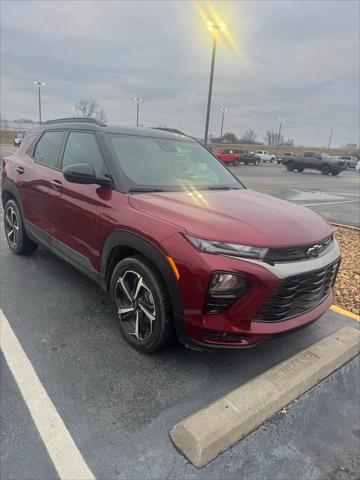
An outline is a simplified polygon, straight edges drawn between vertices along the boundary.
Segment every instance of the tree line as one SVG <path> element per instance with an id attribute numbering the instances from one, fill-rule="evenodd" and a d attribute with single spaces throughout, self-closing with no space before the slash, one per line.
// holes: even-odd
<path id="1" fill-rule="evenodd" d="M 258 134 L 253 130 L 249 128 L 239 139 L 234 132 L 229 132 L 225 133 L 222 137 L 216 137 L 211 134 L 209 138 L 212 143 L 229 143 L 234 144 L 263 145 L 272 146 L 276 145 L 283 146 L 294 146 L 294 139 L 288 139 L 286 141 L 281 133 L 279 137 L 278 132 L 272 130 L 268 130 L 263 138 L 263 142 L 258 138 Z"/>

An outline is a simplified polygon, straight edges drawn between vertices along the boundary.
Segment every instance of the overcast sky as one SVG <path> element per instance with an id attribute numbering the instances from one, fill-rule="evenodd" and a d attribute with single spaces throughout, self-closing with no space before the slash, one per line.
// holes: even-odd
<path id="1" fill-rule="evenodd" d="M 212 39 L 193 1 L 84 1 L 11 1 L 1 0 L 1 115 L 9 119 L 22 118 L 38 119 L 35 80 L 46 82 L 43 92 L 43 119 L 74 115 L 74 103 L 83 98 L 92 98 L 98 101 L 112 124 L 135 124 L 135 110 L 134 95 L 143 97 L 140 122 L 145 126 L 167 125 L 199 137 L 203 136 L 209 76 Z M 280 116 L 285 118 L 283 129 L 285 138 L 293 138 L 296 144 L 320 146 L 327 145 L 330 129 L 334 127 L 334 146 L 359 141 L 359 2 L 350 0 L 334 1 L 238 1 L 213 2 L 236 42 L 237 48 L 232 48 L 228 41 L 222 41 L 217 50 L 210 132 L 219 136 L 221 106 L 229 107 L 225 119 L 224 131 L 234 131 L 239 137 L 247 129 L 253 128 L 261 141 L 267 129 L 277 130 Z M 208 2 L 199 2 L 202 9 L 208 11 Z"/>

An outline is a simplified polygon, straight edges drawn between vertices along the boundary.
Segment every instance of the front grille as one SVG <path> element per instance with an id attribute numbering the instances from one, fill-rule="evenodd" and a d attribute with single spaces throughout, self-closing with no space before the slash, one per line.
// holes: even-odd
<path id="1" fill-rule="evenodd" d="M 308 244 L 309 245 L 294 247 L 270 248 L 264 260 L 270 263 L 275 263 L 296 261 L 313 258 L 312 254 L 310 253 L 314 244 Z M 326 253 L 329 249 L 333 247 L 333 237 L 332 235 L 315 244 L 316 248 L 316 256 L 318 256 Z"/>
<path id="2" fill-rule="evenodd" d="M 312 309 L 322 302 L 328 294 L 334 282 L 339 264 L 338 261 L 319 270 L 309 272 L 284 279 L 278 288 L 256 313 L 254 320 L 261 322 L 277 322 L 301 315 Z"/>

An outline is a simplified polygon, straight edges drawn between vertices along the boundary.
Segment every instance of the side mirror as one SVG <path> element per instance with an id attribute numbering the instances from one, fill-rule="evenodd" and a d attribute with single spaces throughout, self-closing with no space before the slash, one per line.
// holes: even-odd
<path id="1" fill-rule="evenodd" d="M 95 172 L 93 166 L 86 163 L 71 164 L 64 168 L 63 172 L 64 178 L 68 181 L 72 183 L 85 184 L 97 184 L 103 187 L 111 187 L 111 179 L 106 177 L 102 177 L 100 178 L 96 177 Z"/>

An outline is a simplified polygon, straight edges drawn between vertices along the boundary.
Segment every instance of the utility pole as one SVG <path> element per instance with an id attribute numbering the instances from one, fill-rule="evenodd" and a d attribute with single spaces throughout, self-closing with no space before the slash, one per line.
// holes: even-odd
<path id="1" fill-rule="evenodd" d="M 275 157 L 277 157 L 279 144 L 280 142 L 280 138 L 281 134 L 282 124 L 285 119 L 282 117 L 279 118 L 280 123 L 279 126 L 279 130 L 277 139 L 277 143 L 276 148 Z"/>
<path id="2" fill-rule="evenodd" d="M 333 134 L 333 130 L 335 129 L 331 128 L 330 133 L 330 135 L 328 145 L 327 153 L 329 153 L 330 149 L 331 142 Z"/>
<path id="3" fill-rule="evenodd" d="M 225 113 L 228 109 L 224 107 L 221 107 L 222 114 L 221 125 L 220 137 L 220 141 L 222 144 L 223 129 L 224 121 L 224 117 Z"/>
<path id="4" fill-rule="evenodd" d="M 42 122 L 41 107 L 41 86 L 45 86 L 45 84 L 44 82 L 34 81 L 34 84 L 38 86 L 38 100 L 39 118 L 39 123 L 41 126 Z"/>
<path id="5" fill-rule="evenodd" d="M 142 98 L 138 97 L 135 97 L 134 100 L 136 103 L 136 126 L 139 126 L 139 105 L 142 101 Z"/>

